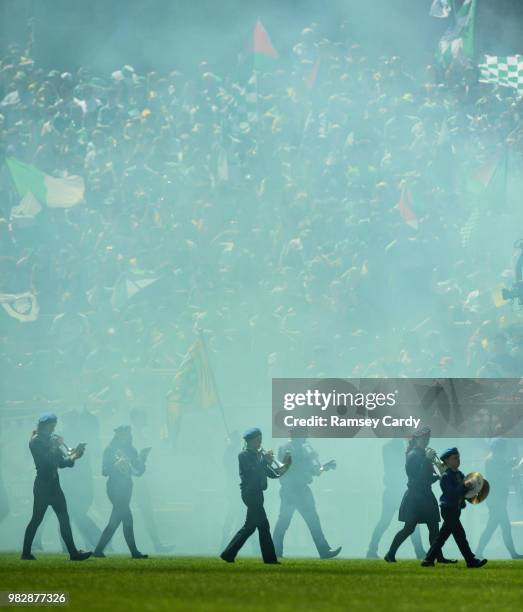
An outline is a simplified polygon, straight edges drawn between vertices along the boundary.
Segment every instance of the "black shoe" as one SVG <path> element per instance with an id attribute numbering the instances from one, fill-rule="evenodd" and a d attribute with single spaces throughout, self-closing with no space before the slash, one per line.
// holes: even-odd
<path id="1" fill-rule="evenodd" d="M 226 557 L 223 552 L 221 555 L 220 553 L 220 558 L 226 562 L 229 563 L 234 563 L 234 559 L 227 557 Z"/>
<path id="2" fill-rule="evenodd" d="M 369 550 L 366 555 L 366 558 L 369 559 L 378 559 L 380 558 L 377 552 L 375 551 L 371 551 Z"/>
<path id="3" fill-rule="evenodd" d="M 98 558 L 106 558 L 106 555 L 101 551 L 96 551 L 96 549 L 93 553 L 93 557 Z"/>
<path id="4" fill-rule="evenodd" d="M 282 564 L 281 562 L 276 560 L 277 561 L 264 561 L 265 564 L 277 564 L 281 565 Z"/>
<path id="5" fill-rule="evenodd" d="M 91 557 L 92 553 L 91 551 L 85 551 L 79 550 L 74 554 L 70 555 L 70 560 L 73 561 L 83 561 Z"/>
<path id="6" fill-rule="evenodd" d="M 31 560 L 36 560 L 36 557 L 30 553 L 28 554 L 22 554 L 20 558 L 22 560 L 28 560 L 33 561 Z"/>
<path id="7" fill-rule="evenodd" d="M 334 549 L 330 549 L 320 555 L 321 560 L 322 559 L 328 559 L 336 557 L 341 551 L 342 547 L 340 545 L 338 548 Z"/>
<path id="8" fill-rule="evenodd" d="M 395 563 L 396 561 L 395 557 L 388 552 L 385 556 L 384 559 L 386 562 L 391 563 Z"/>
<path id="9" fill-rule="evenodd" d="M 132 558 L 135 559 L 145 559 L 149 558 L 149 556 L 138 551 L 132 553 Z"/>
<path id="10" fill-rule="evenodd" d="M 441 558 L 442 559 L 438 559 L 437 562 L 439 564 L 457 564 L 457 560 L 453 559 Z"/>
<path id="11" fill-rule="evenodd" d="M 475 558 L 469 562 L 467 562 L 467 567 L 470 568 L 478 568 L 483 566 L 488 562 L 487 559 L 479 559 Z"/>
<path id="12" fill-rule="evenodd" d="M 435 565 L 434 561 L 423 560 L 421 564 L 422 567 L 434 567 Z"/>

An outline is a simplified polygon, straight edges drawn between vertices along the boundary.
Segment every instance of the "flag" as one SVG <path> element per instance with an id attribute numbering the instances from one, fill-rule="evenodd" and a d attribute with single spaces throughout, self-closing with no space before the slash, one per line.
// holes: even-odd
<path id="1" fill-rule="evenodd" d="M 258 19 L 252 36 L 252 40 L 250 50 L 254 57 L 254 65 L 256 69 L 267 64 L 270 60 L 274 60 L 279 57 L 278 53 L 273 46 L 268 34 L 260 20 Z"/>
<path id="2" fill-rule="evenodd" d="M 29 292 L 18 294 L 0 294 L 0 304 L 7 313 L 7 314 L 21 322 L 29 322 L 34 321 L 38 318 L 39 310 L 38 303 L 34 294 Z"/>
<path id="3" fill-rule="evenodd" d="M 179 367 L 174 379 L 172 388 L 167 397 L 167 417 L 168 429 L 172 433 L 179 416 L 191 410 L 206 409 L 219 404 L 218 396 L 203 340 L 199 338 L 190 348 Z"/>
<path id="4" fill-rule="evenodd" d="M 28 192 L 22 199 L 19 204 L 11 209 L 10 217 L 12 222 L 17 223 L 21 226 L 30 225 L 34 219 L 41 211 L 42 207 L 38 201 L 31 192 Z"/>
<path id="5" fill-rule="evenodd" d="M 508 151 L 505 147 L 502 151 L 492 156 L 480 165 L 465 175 L 465 190 L 473 197 L 476 204 L 506 204 L 508 176 L 507 170 L 508 166 Z"/>
<path id="6" fill-rule="evenodd" d="M 401 190 L 400 199 L 398 205 L 400 214 L 403 219 L 407 225 L 416 230 L 418 229 L 418 221 L 416 216 L 412 208 L 412 195 L 405 183 L 401 186 Z"/>
<path id="7" fill-rule="evenodd" d="M 142 270 L 131 270 L 122 275 L 115 284 L 111 298 L 111 304 L 114 310 L 118 311 L 123 309 L 131 299 L 143 290 L 160 279 Z"/>
<path id="8" fill-rule="evenodd" d="M 474 40 L 475 20 L 476 6 L 477 0 L 465 0 L 458 11 L 454 11 L 454 23 L 445 33 L 440 41 L 437 55 L 440 63 L 445 67 L 449 66 L 453 60 L 461 57 L 468 58 L 472 58 L 474 54 Z"/>
<path id="9" fill-rule="evenodd" d="M 451 11 L 451 7 L 448 0 L 433 0 L 430 11 L 430 16 L 438 18 L 447 18 Z"/>
<path id="10" fill-rule="evenodd" d="M 523 96 L 523 55 L 503 56 L 497 56 L 483 55 L 483 62 L 477 65 L 480 71 L 479 82 L 484 83 L 492 83 L 501 86 L 514 88 Z"/>
<path id="11" fill-rule="evenodd" d="M 34 166 L 9 157 L 6 161 L 13 181 L 19 196 L 23 199 L 30 193 L 40 203 L 50 207 L 67 208 L 79 204 L 84 198 L 85 187 L 83 178 L 76 176 L 69 176 L 62 178 L 57 178 L 46 174 Z"/>
<path id="12" fill-rule="evenodd" d="M 480 187 L 486 189 L 490 185 L 495 174 L 498 169 L 500 162 L 500 157 L 494 157 L 488 160 L 484 163 L 472 174 L 471 179 L 472 184 Z"/>
<path id="13" fill-rule="evenodd" d="M 320 59 L 317 59 L 314 63 L 312 68 L 309 74 L 304 78 L 304 82 L 305 86 L 309 89 L 313 88 L 316 82 L 319 70 L 320 63 Z"/>

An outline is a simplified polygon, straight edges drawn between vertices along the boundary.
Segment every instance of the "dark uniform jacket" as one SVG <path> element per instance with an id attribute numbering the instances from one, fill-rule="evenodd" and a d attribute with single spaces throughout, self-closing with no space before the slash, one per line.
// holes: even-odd
<path id="1" fill-rule="evenodd" d="M 132 476 L 141 476 L 145 471 L 145 464 L 136 450 L 133 446 L 120 446 L 115 444 L 111 444 L 104 450 L 102 468 L 102 474 L 112 480 L 129 483 L 132 482 Z M 120 459 L 125 460 L 120 463 Z"/>
<path id="2" fill-rule="evenodd" d="M 274 478 L 278 477 L 271 469 L 259 451 L 245 449 L 238 455 L 239 467 L 239 472 L 241 481 L 240 486 L 242 494 L 252 494 L 259 493 L 267 489 L 267 477 Z"/>
<path id="3" fill-rule="evenodd" d="M 73 459 L 66 457 L 65 453 L 60 449 L 57 438 L 54 434 L 46 435 L 36 432 L 31 438 L 29 445 L 35 464 L 37 474 L 36 478 L 43 484 L 55 485 L 59 483 L 58 468 L 72 467 L 74 463 Z"/>
<path id="4" fill-rule="evenodd" d="M 291 441 L 280 447 L 278 453 L 278 458 L 281 462 L 288 451 L 292 457 L 292 469 L 285 473 L 280 479 L 280 484 L 285 488 L 300 489 L 312 483 L 313 477 L 320 475 L 321 467 L 317 454 L 308 442 L 300 443 Z"/>
<path id="5" fill-rule="evenodd" d="M 445 507 L 451 509 L 460 510 L 466 506 L 464 499 L 466 490 L 464 484 L 464 475 L 460 470 L 455 471 L 447 469 L 442 476 L 440 484 L 442 490 L 442 494 L 440 498 L 440 504 L 442 508 Z"/>
<path id="6" fill-rule="evenodd" d="M 420 448 L 415 447 L 407 453 L 405 468 L 408 477 L 407 490 L 403 497 L 400 507 L 399 514 L 399 521 L 404 522 L 426 523 L 439 522 L 440 519 L 437 501 L 431 489 L 432 485 L 439 478 L 435 475 L 432 462 L 426 457 L 425 450 Z"/>

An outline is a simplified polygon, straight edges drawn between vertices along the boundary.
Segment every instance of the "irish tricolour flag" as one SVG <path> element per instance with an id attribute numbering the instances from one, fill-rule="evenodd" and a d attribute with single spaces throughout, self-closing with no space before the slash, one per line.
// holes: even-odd
<path id="1" fill-rule="evenodd" d="M 68 208 L 78 204 L 84 199 L 85 186 L 83 178 L 78 176 L 69 176 L 62 178 L 51 177 L 34 166 L 12 158 L 7 158 L 6 162 L 18 194 L 22 201 L 30 200 L 34 203 L 35 199 L 39 204 L 59 208 Z"/>

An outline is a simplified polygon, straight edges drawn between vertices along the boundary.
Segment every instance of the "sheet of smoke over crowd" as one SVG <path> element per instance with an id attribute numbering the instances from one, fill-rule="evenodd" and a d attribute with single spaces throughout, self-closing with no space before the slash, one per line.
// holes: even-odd
<path id="1" fill-rule="evenodd" d="M 278 378 L 272 380 L 273 437 L 346 438 L 384 438 L 409 437 L 425 427 L 430 428 L 432 437 L 482 438 L 499 436 L 520 438 L 523 434 L 523 383 L 522 379 L 422 378 L 411 379 L 399 378 L 330 379 Z"/>

